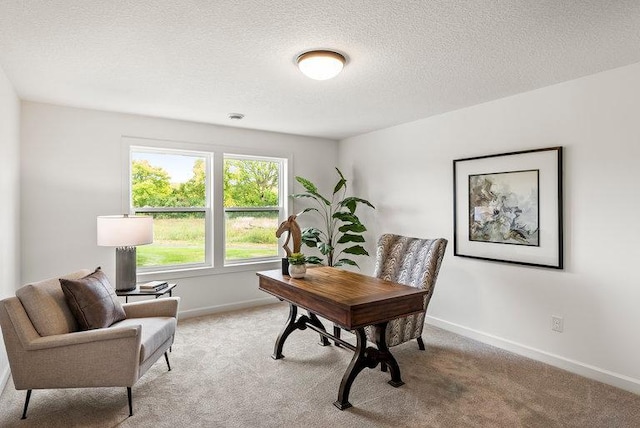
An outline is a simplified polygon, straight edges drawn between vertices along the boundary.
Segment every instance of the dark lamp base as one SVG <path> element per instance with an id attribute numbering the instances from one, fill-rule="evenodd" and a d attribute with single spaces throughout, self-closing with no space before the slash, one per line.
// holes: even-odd
<path id="1" fill-rule="evenodd" d="M 135 290 L 137 281 L 136 276 L 136 247 L 118 247 L 116 250 L 116 291 L 128 291 Z"/>

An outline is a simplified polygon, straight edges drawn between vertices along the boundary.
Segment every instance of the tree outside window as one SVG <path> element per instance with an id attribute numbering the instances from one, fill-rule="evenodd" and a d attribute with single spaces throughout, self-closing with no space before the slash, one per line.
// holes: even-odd
<path id="1" fill-rule="evenodd" d="M 138 247 L 138 266 L 142 268 L 175 268 L 205 266 L 213 266 L 213 251 L 223 251 L 225 263 L 236 264 L 248 261 L 268 260 L 278 257 L 278 247 L 275 231 L 284 214 L 282 178 L 285 160 L 235 155 L 224 155 L 222 180 L 224 189 L 222 194 L 224 210 L 224 243 L 221 238 L 215 244 L 207 241 L 212 238 L 213 218 L 211 211 L 212 188 L 211 165 L 213 153 L 167 150 L 152 148 L 132 147 L 131 153 L 130 200 L 133 212 L 139 215 L 149 215 L 154 217 L 154 244 Z"/>
<path id="2" fill-rule="evenodd" d="M 131 174 L 131 202 L 134 212 L 139 215 L 148 215 L 154 217 L 154 244 L 138 247 L 137 254 L 139 267 L 162 267 L 180 265 L 203 265 L 207 263 L 206 245 L 207 215 L 208 211 L 206 177 L 207 155 L 167 152 L 140 149 L 132 151 Z"/>
<path id="3" fill-rule="evenodd" d="M 275 233 L 281 218 L 281 214 L 283 210 L 283 199 L 281 193 L 282 160 L 273 160 L 230 155 L 226 155 L 224 161 L 224 176 L 225 242 L 225 262 L 230 263 L 253 259 L 255 260 L 278 257 L 278 248 Z"/>

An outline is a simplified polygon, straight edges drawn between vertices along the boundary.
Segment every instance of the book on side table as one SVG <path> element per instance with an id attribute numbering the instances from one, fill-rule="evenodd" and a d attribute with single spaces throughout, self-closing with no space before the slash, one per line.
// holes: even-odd
<path id="1" fill-rule="evenodd" d="M 150 283 L 138 283 L 136 289 L 129 291 L 116 291 L 116 295 L 125 297 L 125 302 L 128 303 L 129 297 L 142 296 L 147 297 L 152 296 L 159 297 L 167 294 L 171 297 L 174 288 L 179 284 L 175 283 L 169 283 L 165 281 L 153 281 Z"/>
<path id="2" fill-rule="evenodd" d="M 139 288 L 140 292 L 149 292 L 151 293 L 156 292 L 168 287 L 168 283 L 165 281 L 152 281 L 150 282 L 144 283 L 139 285 Z"/>

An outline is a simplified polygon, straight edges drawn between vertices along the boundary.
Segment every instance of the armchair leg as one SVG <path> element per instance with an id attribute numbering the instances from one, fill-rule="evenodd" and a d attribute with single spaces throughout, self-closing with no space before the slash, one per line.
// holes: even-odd
<path id="1" fill-rule="evenodd" d="M 171 371 L 171 367 L 169 361 L 168 354 L 166 351 L 164 354 L 166 362 L 168 367 L 168 371 Z"/>
<path id="2" fill-rule="evenodd" d="M 415 340 L 417 340 L 418 346 L 420 350 L 424 351 L 425 350 L 425 346 L 422 337 L 419 337 Z"/>
<path id="3" fill-rule="evenodd" d="M 133 416 L 132 405 L 132 389 L 131 387 L 127 387 L 128 402 L 129 410 L 129 415 L 130 417 Z"/>
<path id="4" fill-rule="evenodd" d="M 23 412 L 21 419 L 26 419 L 27 410 L 31 395 L 32 391 L 32 389 L 28 389 L 30 390 L 27 390 L 26 398 L 24 407 Z"/>

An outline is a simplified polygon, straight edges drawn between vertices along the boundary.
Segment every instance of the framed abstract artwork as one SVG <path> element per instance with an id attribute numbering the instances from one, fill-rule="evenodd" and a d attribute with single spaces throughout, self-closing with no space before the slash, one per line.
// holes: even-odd
<path id="1" fill-rule="evenodd" d="M 562 162 L 562 146 L 453 160 L 454 186 L 454 255 L 479 259 L 559 269 L 563 269 Z"/>

